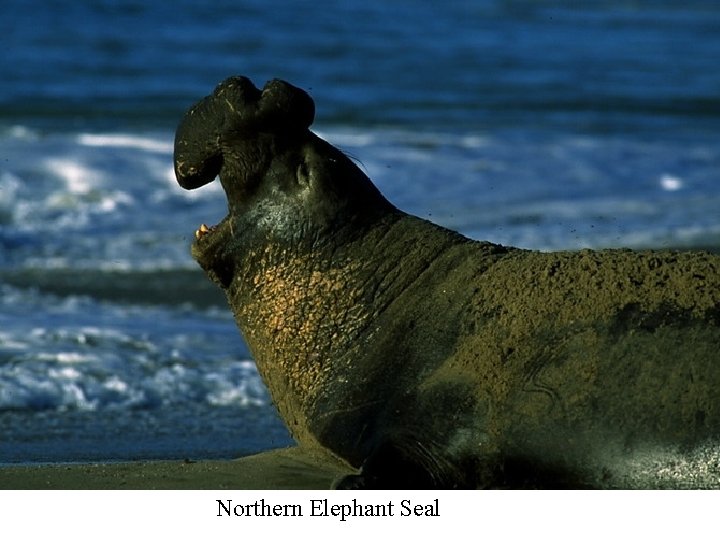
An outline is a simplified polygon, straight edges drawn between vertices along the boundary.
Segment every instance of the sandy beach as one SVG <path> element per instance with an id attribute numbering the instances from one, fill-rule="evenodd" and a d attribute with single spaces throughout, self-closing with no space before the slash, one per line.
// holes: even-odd
<path id="1" fill-rule="evenodd" d="M 339 476 L 353 472 L 348 466 L 328 456 L 307 451 L 293 447 L 268 451 L 234 460 L 192 461 L 149 461 L 114 463 L 59 464 L 19 466 L 8 466 L 0 468 L 0 489 L 11 489 L 85 489 L 89 490 L 122 489 L 142 490 L 165 489 L 329 489 L 335 479 Z"/>

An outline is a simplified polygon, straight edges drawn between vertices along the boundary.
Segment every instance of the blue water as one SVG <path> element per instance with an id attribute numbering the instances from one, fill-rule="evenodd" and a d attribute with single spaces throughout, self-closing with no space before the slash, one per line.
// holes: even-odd
<path id="1" fill-rule="evenodd" d="M 157 458 L 231 457 L 290 443 L 226 307 L 189 256 L 188 244 L 198 223 L 219 221 L 225 212 L 225 199 L 217 184 L 189 193 L 175 186 L 172 170 L 173 131 L 184 111 L 229 74 L 246 74 L 259 85 L 277 76 L 305 89 L 317 100 L 316 132 L 358 159 L 383 192 L 399 207 L 479 239 L 542 250 L 590 247 L 681 247 L 720 246 L 720 4 L 713 1 L 599 1 L 573 4 L 541 0 L 453 2 L 386 1 L 302 2 L 271 0 L 198 2 L 6 0 L 0 22 L 0 309 L 0 463 Z"/>

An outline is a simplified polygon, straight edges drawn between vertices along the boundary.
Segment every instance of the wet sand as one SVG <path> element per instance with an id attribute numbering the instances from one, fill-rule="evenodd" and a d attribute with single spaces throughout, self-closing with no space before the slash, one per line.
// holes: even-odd
<path id="1" fill-rule="evenodd" d="M 113 463 L 63 464 L 0 467 L 0 489 L 85 489 L 89 490 L 122 489 L 144 490 L 163 489 L 329 489 L 337 477 L 353 472 L 351 468 L 329 456 L 293 447 L 273 450 L 235 460 L 201 461 L 168 461 Z"/>

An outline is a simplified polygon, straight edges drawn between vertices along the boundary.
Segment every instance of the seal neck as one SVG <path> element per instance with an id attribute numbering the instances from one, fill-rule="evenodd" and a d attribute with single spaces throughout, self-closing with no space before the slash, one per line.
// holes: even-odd
<path id="1" fill-rule="evenodd" d="M 359 234 L 342 231 L 322 241 L 297 244 L 270 243 L 247 250 L 234 269 L 234 278 L 227 288 L 227 294 L 237 322 L 273 398 L 295 437 L 307 444 L 314 443 L 306 422 L 315 405 L 331 385 L 326 382 L 343 370 L 342 363 L 362 353 L 363 342 L 373 337 L 373 323 L 448 247 L 470 241 L 460 235 L 395 210 L 387 214 Z"/>

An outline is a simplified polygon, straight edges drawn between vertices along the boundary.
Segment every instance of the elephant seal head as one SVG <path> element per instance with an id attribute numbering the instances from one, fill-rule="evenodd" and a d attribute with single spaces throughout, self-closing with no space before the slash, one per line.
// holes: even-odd
<path id="1" fill-rule="evenodd" d="M 233 140 L 244 136 L 248 138 L 260 133 L 282 132 L 299 134 L 308 129 L 314 119 L 314 102 L 305 92 L 280 80 L 272 80 L 260 92 L 247 77 L 232 77 L 219 84 L 214 92 L 196 104 L 187 112 L 176 133 L 175 146 L 175 172 L 179 184 L 186 189 L 195 189 L 212 181 L 223 169 L 225 154 Z"/>
<path id="2" fill-rule="evenodd" d="M 314 102 L 306 92 L 281 80 L 272 80 L 260 91 L 247 77 L 230 77 L 218 85 L 214 92 L 197 103 L 186 113 L 176 132 L 174 152 L 174 167 L 178 183 L 185 189 L 196 189 L 219 178 L 228 200 L 229 215 L 216 227 L 203 226 L 196 233 L 197 239 L 191 251 L 202 267 L 224 287 L 229 276 L 218 276 L 221 259 L 228 260 L 231 248 L 235 259 L 240 248 L 270 242 L 317 242 L 319 238 L 336 237 L 346 231 L 358 231 L 366 224 L 394 209 L 359 168 L 339 150 L 321 139 L 309 130 L 315 115 Z M 209 243 L 205 236 L 215 238 Z"/>

